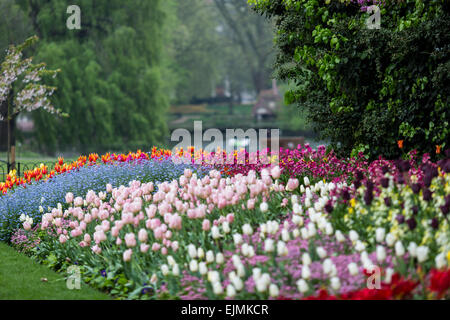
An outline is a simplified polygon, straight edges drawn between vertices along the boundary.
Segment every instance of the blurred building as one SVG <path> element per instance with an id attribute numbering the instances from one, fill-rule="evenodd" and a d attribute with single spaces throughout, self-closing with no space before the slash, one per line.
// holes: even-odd
<path id="1" fill-rule="evenodd" d="M 267 90 L 262 90 L 258 96 L 257 101 L 252 110 L 253 117 L 257 120 L 268 120 L 276 118 L 276 114 L 277 108 L 281 99 L 277 86 L 275 78 L 272 81 L 272 88 Z"/>

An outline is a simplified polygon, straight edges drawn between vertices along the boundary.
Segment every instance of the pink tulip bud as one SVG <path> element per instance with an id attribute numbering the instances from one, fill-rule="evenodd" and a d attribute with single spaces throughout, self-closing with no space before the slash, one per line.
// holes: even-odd
<path id="1" fill-rule="evenodd" d="M 127 249 L 127 250 L 123 252 L 123 259 L 126 263 L 127 262 L 131 260 L 132 253 L 133 253 L 132 249 Z"/>
<path id="2" fill-rule="evenodd" d="M 202 226 L 202 230 L 205 231 L 209 231 L 211 226 L 210 220 L 206 219 L 204 220 L 203 221 Z"/>

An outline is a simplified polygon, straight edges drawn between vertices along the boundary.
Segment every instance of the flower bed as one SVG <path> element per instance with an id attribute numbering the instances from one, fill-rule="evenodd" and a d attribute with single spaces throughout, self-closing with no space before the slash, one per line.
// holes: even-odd
<path id="1" fill-rule="evenodd" d="M 86 165 L 57 175 L 47 180 L 41 180 L 22 186 L 18 186 L 7 194 L 0 197 L 0 241 L 9 240 L 13 231 L 20 225 L 19 217 L 23 214 L 27 215 L 35 221 L 39 221 L 43 213 L 51 207 L 56 207 L 58 203 L 64 203 L 65 194 L 71 192 L 78 196 L 84 196 L 90 189 L 98 192 L 102 191 L 107 183 L 117 187 L 132 180 L 138 179 L 144 182 L 155 181 L 153 182 L 172 180 L 182 174 L 184 169 L 192 166 L 184 164 L 177 165 L 165 158 L 142 159 L 132 160 L 111 163 L 107 165 L 95 164 Z M 203 170 L 199 168 L 199 175 Z"/>
<path id="2" fill-rule="evenodd" d="M 204 176 L 194 174 L 188 169 L 178 178 L 147 182 L 134 181 L 120 187 L 105 184 L 101 192 L 88 191 L 83 198 L 70 192 L 65 195 L 65 204 L 46 210 L 36 231 L 31 231 L 32 225 L 24 216 L 23 230 L 18 231 L 16 238 L 27 232 L 33 241 L 38 238 L 39 245 L 32 252 L 37 259 L 56 268 L 64 269 L 73 264 L 80 266 L 84 280 L 118 297 L 135 299 L 162 298 L 200 299 L 234 298 L 241 299 L 267 298 L 290 299 L 419 299 L 448 298 L 450 283 L 450 232 L 448 218 L 450 203 L 449 158 L 442 160 L 436 165 L 425 157 L 419 165 L 413 158 L 408 161 L 377 161 L 369 164 L 342 160 L 308 178 L 303 172 L 316 167 L 310 157 L 299 148 L 289 162 L 259 170 L 240 173 L 213 170 Z M 337 165 L 345 171 L 347 175 L 331 173 Z M 318 167 L 327 167 L 328 160 L 323 159 Z"/>

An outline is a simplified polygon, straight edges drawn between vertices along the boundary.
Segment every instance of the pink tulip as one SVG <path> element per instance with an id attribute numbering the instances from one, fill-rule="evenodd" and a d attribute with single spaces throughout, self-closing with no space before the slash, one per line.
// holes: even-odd
<path id="1" fill-rule="evenodd" d="M 134 247 L 136 246 L 136 242 L 135 235 L 134 233 L 127 233 L 124 238 L 126 246 L 129 247 Z"/>
<path id="2" fill-rule="evenodd" d="M 62 245 L 63 244 L 67 241 L 67 237 L 66 236 L 61 234 L 59 237 L 59 241 Z"/>
<path id="3" fill-rule="evenodd" d="M 129 262 L 131 259 L 132 253 L 133 253 L 132 249 L 127 249 L 127 250 L 123 252 L 123 259 L 125 262 Z"/>
<path id="4" fill-rule="evenodd" d="M 23 228 L 28 231 L 29 230 L 31 229 L 31 224 L 27 221 L 26 220 L 23 224 Z"/>
<path id="5" fill-rule="evenodd" d="M 276 166 L 271 169 L 271 175 L 273 179 L 277 179 L 279 178 L 281 174 L 281 170 L 279 166 Z"/>
<path id="6" fill-rule="evenodd" d="M 290 178 L 288 181 L 286 189 L 288 191 L 292 191 L 296 189 L 299 185 L 299 180 L 295 178 L 294 179 Z"/>
<path id="7" fill-rule="evenodd" d="M 74 200 L 74 204 L 76 207 L 80 207 L 83 206 L 84 202 L 84 200 L 80 197 L 76 197 Z"/>
<path id="8" fill-rule="evenodd" d="M 152 251 L 158 251 L 160 248 L 161 247 L 159 243 L 155 242 L 154 242 L 152 246 Z"/>
<path id="9" fill-rule="evenodd" d="M 206 219 L 204 220 L 203 221 L 202 226 L 202 230 L 205 231 L 209 231 L 211 226 L 210 220 Z"/>
<path id="10" fill-rule="evenodd" d="M 149 250 L 150 246 L 148 244 L 142 243 L 140 246 L 140 251 L 143 253 L 145 253 Z"/>
<path id="11" fill-rule="evenodd" d="M 148 238 L 148 235 L 146 230 L 144 229 L 140 229 L 138 233 L 138 238 L 140 242 L 146 242 Z"/>
<path id="12" fill-rule="evenodd" d="M 94 253 L 99 254 L 100 254 L 102 250 L 101 249 L 98 245 L 94 245 L 91 249 Z"/>
<path id="13" fill-rule="evenodd" d="M 73 202 L 74 198 L 74 197 L 73 193 L 70 192 L 66 194 L 65 199 L 67 204 L 69 204 Z"/>

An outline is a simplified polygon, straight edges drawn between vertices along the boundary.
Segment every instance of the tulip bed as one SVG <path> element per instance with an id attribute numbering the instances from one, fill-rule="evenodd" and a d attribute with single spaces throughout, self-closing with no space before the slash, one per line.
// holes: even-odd
<path id="1" fill-rule="evenodd" d="M 105 183 L 102 190 L 65 190 L 64 200 L 32 218 L 25 213 L 19 217 L 23 224 L 11 237 L 12 245 L 43 263 L 62 271 L 75 264 L 79 266 L 84 281 L 118 298 L 139 299 L 448 299 L 450 284 L 450 233 L 448 217 L 450 206 L 450 154 L 436 163 L 431 162 L 426 154 L 420 161 L 411 153 L 407 160 L 389 161 L 381 159 L 369 163 L 362 157 L 355 159 L 340 159 L 320 146 L 317 150 L 299 146 L 295 151 L 280 150 L 278 164 L 268 163 L 205 166 L 206 172 L 187 166 L 175 177 L 157 181 L 152 174 L 122 185 Z"/>

